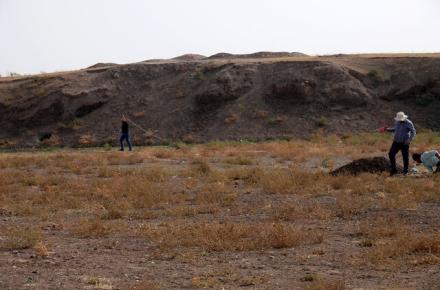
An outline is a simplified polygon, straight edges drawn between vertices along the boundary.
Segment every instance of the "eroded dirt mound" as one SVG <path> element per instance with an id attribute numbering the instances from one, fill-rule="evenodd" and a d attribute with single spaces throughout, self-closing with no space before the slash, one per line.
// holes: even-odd
<path id="1" fill-rule="evenodd" d="M 330 173 L 332 175 L 356 175 L 362 173 L 377 173 L 386 172 L 390 170 L 390 164 L 389 160 L 384 157 L 374 157 L 372 158 L 367 158 L 354 160 L 354 161 L 335 170 Z M 399 168 L 397 169 L 400 171 L 403 169 Z"/>
<path id="2" fill-rule="evenodd" d="M 173 60 L 193 61 L 194 60 L 201 60 L 206 58 L 206 56 L 198 54 L 186 54 L 173 58 Z"/>
<path id="3" fill-rule="evenodd" d="M 263 52 L 259 52 L 248 54 L 240 54 L 220 53 L 216 54 L 209 57 L 209 59 L 249 59 L 268 58 L 272 58 L 293 57 L 306 56 L 308 55 L 298 52 L 275 52 L 261 51 Z"/>
<path id="4" fill-rule="evenodd" d="M 106 67 L 115 66 L 118 64 L 114 63 L 97 63 L 91 66 L 87 67 L 87 69 L 99 68 Z"/>
<path id="5" fill-rule="evenodd" d="M 438 114 L 440 107 L 440 57 L 382 57 L 342 56 L 285 58 L 285 53 L 259 52 L 242 58 L 229 54 L 218 54 L 219 59 L 200 59 L 196 56 L 184 57 L 185 61 L 161 60 L 122 65 L 100 64 L 85 70 L 12 78 L 0 78 L 0 146 L 9 147 L 70 146 L 99 146 L 107 143 L 116 145 L 120 128 L 120 116 L 124 114 L 145 129 L 157 132 L 157 136 L 167 141 L 204 142 L 212 140 L 263 140 L 277 138 L 308 137 L 319 129 L 326 133 L 349 133 L 370 132 L 385 124 L 391 124 L 396 111 L 405 111 L 416 125 L 436 130 L 440 129 Z M 151 144 L 151 139 L 145 139 L 140 129 L 132 128 L 131 133 L 135 145 Z M 226 61 L 221 58 L 231 58 Z"/>

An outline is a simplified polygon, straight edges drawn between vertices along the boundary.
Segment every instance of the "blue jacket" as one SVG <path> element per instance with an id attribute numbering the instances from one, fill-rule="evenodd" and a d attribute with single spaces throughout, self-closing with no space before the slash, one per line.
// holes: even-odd
<path id="1" fill-rule="evenodd" d="M 435 150 L 430 150 L 432 151 L 427 151 L 422 154 L 421 156 L 421 160 L 424 166 L 431 172 L 433 172 L 434 171 L 433 166 L 437 167 L 437 166 L 440 161 L 440 160 L 437 156 L 440 154 Z"/>
<path id="2" fill-rule="evenodd" d="M 416 134 L 416 130 L 412 122 L 408 119 L 404 121 L 398 121 L 396 122 L 394 127 L 392 128 L 388 128 L 387 131 L 392 132 L 394 132 L 394 141 L 398 143 L 403 143 L 407 145 L 409 145 L 415 136 Z"/>

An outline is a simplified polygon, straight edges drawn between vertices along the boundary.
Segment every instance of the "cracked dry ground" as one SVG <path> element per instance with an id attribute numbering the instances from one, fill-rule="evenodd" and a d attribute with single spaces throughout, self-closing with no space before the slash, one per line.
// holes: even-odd
<path id="1" fill-rule="evenodd" d="M 361 149 L 345 145 L 329 152 L 329 144 L 298 141 L 251 144 L 220 143 L 174 148 L 139 148 L 133 153 L 115 152 L 98 149 L 76 150 L 58 150 L 47 152 L 7 153 L 0 155 L 0 289 L 187 289 L 206 288 L 227 289 L 440 289 L 440 199 L 439 178 L 434 176 L 422 177 L 390 178 L 385 175 L 362 174 L 358 176 L 330 176 L 326 172 L 347 159 L 378 153 L 376 148 L 365 146 Z"/>

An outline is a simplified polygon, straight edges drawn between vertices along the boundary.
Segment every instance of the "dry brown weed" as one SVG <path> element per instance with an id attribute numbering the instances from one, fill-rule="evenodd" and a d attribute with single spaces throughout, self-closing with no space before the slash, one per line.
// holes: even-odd
<path id="1" fill-rule="evenodd" d="M 230 250 L 243 251 L 264 249 L 271 248 L 286 248 L 303 244 L 310 244 L 321 243 L 324 238 L 323 232 L 316 230 L 309 230 L 302 228 L 297 228 L 279 223 L 268 224 L 268 223 L 249 224 L 241 223 L 231 223 L 199 223 L 190 225 L 186 224 L 171 223 L 167 223 L 157 227 L 149 226 L 145 227 L 145 233 L 148 238 L 154 240 L 161 247 L 174 247 L 178 246 L 187 247 L 199 247 L 205 250 L 216 251 L 223 251 Z"/>

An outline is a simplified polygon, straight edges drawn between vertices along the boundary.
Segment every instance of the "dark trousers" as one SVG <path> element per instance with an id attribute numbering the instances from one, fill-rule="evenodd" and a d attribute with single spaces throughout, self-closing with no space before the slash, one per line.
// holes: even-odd
<path id="1" fill-rule="evenodd" d="M 120 144 L 121 150 L 125 150 L 124 149 L 123 141 L 125 140 L 127 142 L 130 152 L 132 149 L 131 143 L 130 141 L 129 134 L 127 133 L 123 133 L 120 138 Z"/>
<path id="2" fill-rule="evenodd" d="M 404 167 L 403 171 L 404 173 L 408 173 L 409 161 L 409 144 L 407 145 L 403 143 L 393 142 L 393 143 L 389 151 L 389 157 L 391 165 L 390 169 L 392 174 L 397 173 L 396 164 L 396 156 L 399 151 L 401 151 L 403 159 Z"/>
<path id="3" fill-rule="evenodd" d="M 437 164 L 436 168 L 435 173 L 440 173 L 440 160 Z"/>

